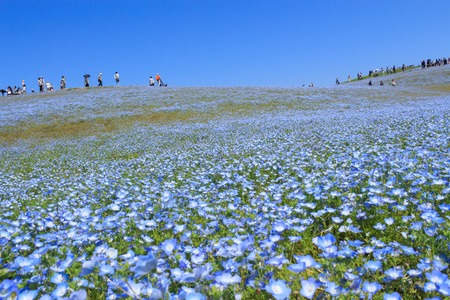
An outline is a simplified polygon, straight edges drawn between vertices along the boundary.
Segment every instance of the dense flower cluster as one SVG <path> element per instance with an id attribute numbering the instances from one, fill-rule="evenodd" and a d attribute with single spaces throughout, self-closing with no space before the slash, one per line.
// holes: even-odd
<path id="1" fill-rule="evenodd" d="M 293 104 L 261 116 L 233 117 L 232 104 L 228 113 L 209 122 L 174 123 L 155 127 L 142 125 L 117 134 L 81 140 L 60 140 L 33 148 L 24 145 L 2 147 L 0 177 L 0 193 L 1 299 L 114 299 L 130 297 L 141 299 L 287 299 L 302 296 L 306 298 L 343 296 L 391 299 L 401 299 L 413 294 L 419 298 L 444 298 L 450 295 L 449 264 L 450 172 L 450 98 L 438 96 L 429 98 L 407 97 L 401 89 L 397 97 L 402 100 L 365 97 L 372 92 L 359 87 L 348 88 L 348 100 L 334 103 L 319 96 L 343 92 L 343 87 L 316 92 L 309 91 L 298 100 L 292 90 L 276 89 L 273 97 Z M 209 89 L 186 89 L 164 90 L 164 107 L 185 107 L 201 112 L 206 108 L 195 101 L 178 103 L 176 99 L 208 96 Z M 224 96 L 209 101 L 212 109 L 224 101 L 240 105 L 243 98 L 264 103 L 264 95 L 274 94 L 273 89 L 222 89 Z M 95 97 L 79 96 L 79 105 L 90 107 L 107 97 L 111 107 L 120 102 L 145 101 L 147 91 L 141 88 L 130 97 L 105 91 Z M 57 104 L 71 114 L 75 95 Z M 338 109 L 354 102 L 357 95 L 366 102 L 353 108 Z M 23 110 L 21 117 L 38 120 L 42 116 Z M 111 109 L 108 113 L 120 117 L 122 112 Z M 296 101 L 301 101 L 308 109 L 300 110 Z M 316 103 L 320 109 L 308 108 Z"/>

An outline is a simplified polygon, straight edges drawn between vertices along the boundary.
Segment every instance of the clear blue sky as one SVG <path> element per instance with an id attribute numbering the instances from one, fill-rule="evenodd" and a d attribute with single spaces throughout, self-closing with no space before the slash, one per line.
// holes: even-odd
<path id="1" fill-rule="evenodd" d="M 62 74 L 67 77 L 68 87 L 83 86 L 83 74 L 93 74 L 91 85 L 95 84 L 98 73 L 103 72 L 105 85 L 112 85 L 114 72 L 119 71 L 122 85 L 137 85 L 148 84 L 148 77 L 159 72 L 163 80 L 171 86 L 298 86 L 312 82 L 316 85 L 332 85 L 338 75 L 343 82 L 349 74 L 354 78 L 357 72 L 367 73 L 371 69 L 403 64 L 416 64 L 423 59 L 450 56 L 449 22 L 450 0 L 424 1 L 407 0 L 389 1 L 343 0 L 277 1 L 251 0 L 159 0 L 126 1 L 106 0 L 0 0 L 0 55 L 0 87 L 19 85 L 24 78 L 28 88 L 37 90 L 37 76 L 43 76 L 57 88 Z"/>

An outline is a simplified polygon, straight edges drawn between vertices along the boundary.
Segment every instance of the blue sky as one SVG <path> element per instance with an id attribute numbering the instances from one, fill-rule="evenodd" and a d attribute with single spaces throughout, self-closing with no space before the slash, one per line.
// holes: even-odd
<path id="1" fill-rule="evenodd" d="M 91 85 L 95 84 L 98 73 L 103 72 L 104 85 L 112 85 L 114 72 L 119 71 L 122 85 L 137 85 L 148 84 L 148 77 L 158 72 L 168 86 L 299 86 L 313 82 L 317 86 L 332 85 L 338 75 L 343 82 L 350 75 L 355 78 L 357 72 L 367 73 L 371 69 L 403 64 L 417 64 L 423 59 L 450 56 L 449 22 L 450 0 L 414 1 L 316 0 L 312 1 L 192 0 L 130 0 L 126 1 L 104 0 L 38 0 L 0 0 L 0 34 L 2 41 L 0 48 L 0 87 L 19 85 L 25 79 L 28 89 L 37 89 L 37 77 L 42 76 L 58 87 L 61 76 L 66 75 L 68 87 L 83 86 L 83 74 L 89 73 L 94 76 Z"/>

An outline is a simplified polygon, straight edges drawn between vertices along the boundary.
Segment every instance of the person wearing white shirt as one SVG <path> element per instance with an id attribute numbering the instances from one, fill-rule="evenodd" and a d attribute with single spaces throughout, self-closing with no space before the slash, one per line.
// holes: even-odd
<path id="1" fill-rule="evenodd" d="M 149 79 L 149 84 L 150 86 L 154 86 L 155 82 L 153 78 L 152 77 L 151 75 Z"/>
<path id="2" fill-rule="evenodd" d="M 116 82 L 116 86 L 119 86 L 119 75 L 117 71 L 114 76 Z"/>

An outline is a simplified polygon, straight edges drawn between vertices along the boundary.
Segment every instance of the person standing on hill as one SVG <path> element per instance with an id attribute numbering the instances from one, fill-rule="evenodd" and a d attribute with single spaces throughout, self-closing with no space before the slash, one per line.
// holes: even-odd
<path id="1" fill-rule="evenodd" d="M 61 88 L 61 89 L 65 89 L 66 85 L 66 78 L 63 76 L 62 76 L 60 84 Z"/>
<path id="2" fill-rule="evenodd" d="M 348 82 L 352 81 L 351 80 L 351 76 L 349 74 L 348 78 Z"/>
<path id="3" fill-rule="evenodd" d="M 161 86 L 162 84 L 161 78 L 158 72 L 155 78 L 157 82 L 158 86 Z"/>
<path id="4" fill-rule="evenodd" d="M 98 82 L 99 82 L 98 86 L 103 86 L 102 83 L 102 73 L 100 73 L 98 77 Z"/>
<path id="5" fill-rule="evenodd" d="M 116 82 L 116 86 L 119 86 L 119 74 L 117 71 L 114 76 Z"/>
<path id="6" fill-rule="evenodd" d="M 85 82 L 84 80 L 85 87 L 89 87 L 89 78 L 87 77 L 85 77 Z"/>

